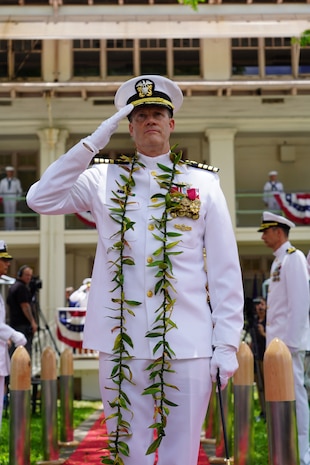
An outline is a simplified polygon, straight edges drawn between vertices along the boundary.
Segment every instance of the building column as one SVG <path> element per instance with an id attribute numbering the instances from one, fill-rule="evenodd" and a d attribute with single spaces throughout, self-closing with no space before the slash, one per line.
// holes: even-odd
<path id="1" fill-rule="evenodd" d="M 43 285 L 40 294 L 40 307 L 47 321 L 54 324 L 55 318 L 55 309 L 59 306 L 63 306 L 66 285 L 65 280 L 65 226 L 64 215 L 40 215 L 40 249 L 39 253 L 40 275 Z M 68 134 L 68 130 L 62 130 L 55 128 L 48 128 L 37 131 L 40 141 L 40 157 L 41 175 L 50 164 L 58 158 L 58 156 L 66 151 L 65 145 Z"/>
<path id="2" fill-rule="evenodd" d="M 209 164 L 218 167 L 220 170 L 219 174 L 220 178 L 221 186 L 225 196 L 234 228 L 236 225 L 236 205 L 235 196 L 236 192 L 235 187 L 235 179 L 234 140 L 236 129 L 232 128 L 212 128 L 206 130 L 205 134 L 209 141 Z"/>

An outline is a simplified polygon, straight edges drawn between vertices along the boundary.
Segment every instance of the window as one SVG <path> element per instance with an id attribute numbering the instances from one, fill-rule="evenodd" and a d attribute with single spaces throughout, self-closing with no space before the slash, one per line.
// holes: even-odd
<path id="1" fill-rule="evenodd" d="M 292 75 L 291 50 L 291 38 L 265 38 L 265 75 Z"/>
<path id="2" fill-rule="evenodd" d="M 232 76 L 249 75 L 259 75 L 258 48 L 259 50 L 258 42 L 258 38 L 233 38 L 232 41 Z"/>
<path id="3" fill-rule="evenodd" d="M 158 74 L 167 75 L 167 43 L 166 39 L 141 39 L 140 42 L 140 74 Z"/>
<path id="4" fill-rule="evenodd" d="M 293 66 L 292 41 L 290 37 L 276 37 L 272 38 L 238 38 L 232 39 L 232 75 L 259 75 L 260 77 L 269 76 L 282 76 L 293 75 Z M 310 72 L 309 57 L 310 59 L 310 47 L 301 54 L 300 72 Z"/>
<path id="5" fill-rule="evenodd" d="M 42 40 L 12 40 L 12 49 L 14 68 L 12 77 L 16 79 L 21 78 L 26 78 L 41 77 L 41 64 L 42 44 Z"/>
<path id="6" fill-rule="evenodd" d="M 7 77 L 8 75 L 8 41 L 4 40 L 0 40 L 0 78 Z"/>
<path id="7" fill-rule="evenodd" d="M 134 41 L 129 39 L 112 39 L 107 41 L 106 45 L 107 67 L 107 76 L 130 76 L 134 74 L 133 67 L 133 57 Z"/>
<path id="8" fill-rule="evenodd" d="M 305 47 L 301 47 L 300 51 L 299 68 L 299 74 L 301 75 L 305 75 L 305 74 L 309 75 L 310 73 L 310 46 L 303 46 Z"/>
<path id="9" fill-rule="evenodd" d="M 199 39 L 173 39 L 173 72 L 174 76 L 200 76 L 200 43 Z"/>
<path id="10" fill-rule="evenodd" d="M 98 66 L 98 76 L 100 67 L 102 77 L 127 76 L 125 77 L 142 74 L 157 74 L 177 76 L 200 76 L 200 39 L 176 39 L 172 40 L 160 39 L 109 39 L 98 44 L 97 58 L 91 57 L 89 58 L 92 41 L 74 41 L 75 63 L 75 70 L 78 58 L 77 53 L 81 52 L 81 45 L 84 47 L 82 56 L 85 73 L 90 76 L 91 63 L 87 66 L 87 62 L 96 62 Z M 169 73 L 168 70 L 168 61 L 169 63 Z M 100 65 L 100 59 L 103 61 Z M 75 76 L 79 75 L 75 72 Z M 77 47 L 80 47 L 79 52 Z"/>
<path id="11" fill-rule="evenodd" d="M 89 39 L 84 39 L 80 40 L 73 40 L 73 77 L 93 77 L 100 76 L 100 40 L 98 39 L 93 40 Z"/>

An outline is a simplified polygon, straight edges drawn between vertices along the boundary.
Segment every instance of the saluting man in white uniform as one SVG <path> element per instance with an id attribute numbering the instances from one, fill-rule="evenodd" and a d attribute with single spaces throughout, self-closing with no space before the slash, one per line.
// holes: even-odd
<path id="1" fill-rule="evenodd" d="M 270 278 L 267 299 L 266 342 L 266 347 L 274 338 L 278 338 L 284 342 L 290 350 L 292 357 L 296 403 L 296 411 L 300 461 L 300 465 L 310 465 L 309 444 L 309 410 L 307 393 L 304 381 L 304 360 L 308 343 L 309 325 L 309 280 L 306 257 L 303 252 L 293 247 L 288 238 L 290 229 L 295 226 L 293 222 L 282 216 L 264 211 L 262 223 L 258 231 L 263 233 L 262 238 L 266 245 L 272 249 L 275 257 L 271 267 Z"/>
<path id="2" fill-rule="evenodd" d="M 100 385 L 110 439 L 109 451 L 115 462 L 120 455 L 125 465 L 154 465 L 154 452 L 158 450 L 158 465 L 194 465 L 198 458 L 201 429 L 213 384 L 219 372 L 222 389 L 238 367 L 236 356 L 243 325 L 243 289 L 236 243 L 226 202 L 220 186 L 217 168 L 191 162 L 185 163 L 170 147 L 169 139 L 175 125 L 173 115 L 181 106 L 184 97 L 179 87 L 169 79 L 156 75 L 135 77 L 121 85 L 115 96 L 116 114 L 101 124 L 95 132 L 78 143 L 49 167 L 38 182 L 29 189 L 27 201 L 31 209 L 44 214 L 62 214 L 91 211 L 98 231 L 98 243 L 84 329 L 84 347 L 99 351 Z M 127 115 L 129 120 L 129 133 L 135 144 L 136 153 L 113 164 L 96 164 L 87 169 L 94 155 L 107 144 L 119 123 Z M 206 286 L 208 282 L 212 313 L 207 302 Z M 154 442 L 154 429 L 158 438 Z"/>
<path id="3" fill-rule="evenodd" d="M 91 278 L 85 278 L 83 281 L 81 286 L 76 290 L 70 294 L 69 299 L 69 306 L 72 307 L 87 307 L 88 298 L 91 285 Z"/>

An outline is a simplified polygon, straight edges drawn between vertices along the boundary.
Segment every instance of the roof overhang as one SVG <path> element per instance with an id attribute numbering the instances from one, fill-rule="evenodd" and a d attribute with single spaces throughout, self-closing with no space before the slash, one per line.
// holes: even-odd
<path id="1" fill-rule="evenodd" d="M 110 5 L 60 6 L 56 9 L 51 6 L 13 6 L 0 8 L 0 39 L 32 39 L 34 36 L 39 39 L 56 39 L 95 38 L 101 39 L 116 38 L 192 38 L 271 37 L 289 37 L 300 36 L 305 30 L 310 29 L 310 11 L 309 4 L 260 4 L 230 5 L 200 4 L 196 12 L 189 5 Z"/>

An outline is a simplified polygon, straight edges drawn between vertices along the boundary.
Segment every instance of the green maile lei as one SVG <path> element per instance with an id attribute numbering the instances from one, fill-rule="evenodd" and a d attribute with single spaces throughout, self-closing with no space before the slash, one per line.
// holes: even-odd
<path id="1" fill-rule="evenodd" d="M 181 202 L 187 197 L 179 191 L 185 186 L 175 183 L 175 176 L 182 173 L 178 170 L 178 165 L 182 165 L 182 152 L 175 153 L 172 147 L 170 155 L 172 167 L 157 163 L 161 173 L 154 177 L 161 190 L 150 198 L 156 201 L 151 208 L 161 208 L 161 217 L 151 216 L 155 229 L 153 236 L 159 243 L 159 247 L 153 252 L 154 261 L 146 266 L 153 267 L 156 280 L 154 292 L 162 295 L 162 302 L 155 312 L 155 318 L 151 329 L 145 336 L 158 340 L 153 349 L 153 353 L 156 357 L 147 368 L 149 372 L 150 385 L 144 389 L 143 395 L 152 395 L 154 400 L 154 423 L 150 426 L 154 431 L 154 440 L 147 449 L 146 454 L 154 453 L 158 448 L 165 434 L 165 429 L 170 408 L 178 405 L 167 399 L 166 389 L 179 389 L 165 381 L 165 374 L 174 372 L 171 367 L 171 361 L 175 355 L 167 340 L 167 333 L 177 327 L 171 318 L 176 299 L 172 295 L 177 294 L 173 284 L 174 277 L 171 256 L 183 253 L 174 249 L 180 241 L 181 233 L 168 230 L 168 224 L 174 216 L 184 216 L 184 207 Z M 131 409 L 131 404 L 124 387 L 128 383 L 134 384 L 130 367 L 127 362 L 132 358 L 130 351 L 133 347 L 133 342 L 126 328 L 126 315 L 135 316 L 134 308 L 140 306 L 141 302 L 126 299 L 125 290 L 125 268 L 135 265 L 134 258 L 128 254 L 130 248 L 126 238 L 126 232 L 134 229 L 135 223 L 127 215 L 127 206 L 131 203 L 132 191 L 135 186 L 134 176 L 137 170 L 145 168 L 136 153 L 133 157 L 121 156 L 122 163 L 120 167 L 126 172 L 120 175 L 120 181 L 116 181 L 117 189 L 113 194 L 112 202 L 117 206 L 110 208 L 110 217 L 119 224 L 119 230 L 112 237 L 117 239 L 111 248 L 118 252 L 118 257 L 110 263 L 114 271 L 113 281 L 115 285 L 111 292 L 119 290 L 119 297 L 111 300 L 117 307 L 112 309 L 116 315 L 111 317 L 117 322 L 113 330 L 117 332 L 113 349 L 113 358 L 114 366 L 111 373 L 111 378 L 116 387 L 110 388 L 115 391 L 115 398 L 109 403 L 114 412 L 104 420 L 114 418 L 116 422 L 115 430 L 109 434 L 108 445 L 109 457 L 102 457 L 102 463 L 108 465 L 124 465 L 123 457 L 131 455 L 125 439 L 131 436 L 130 423 L 123 418 L 123 413 L 127 412 L 129 416 L 134 414 Z M 188 210 L 188 216 L 198 219 L 197 204 L 194 209 L 194 214 Z"/>

